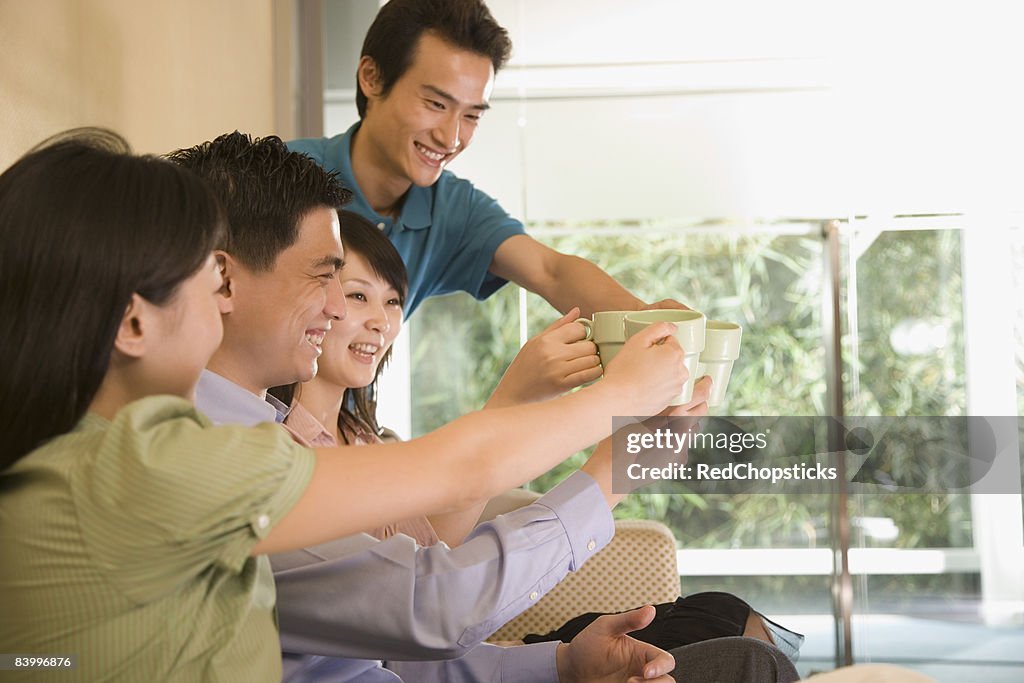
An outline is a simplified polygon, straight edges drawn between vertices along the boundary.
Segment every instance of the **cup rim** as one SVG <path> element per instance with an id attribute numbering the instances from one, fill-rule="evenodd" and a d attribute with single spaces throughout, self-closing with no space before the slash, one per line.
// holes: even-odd
<path id="1" fill-rule="evenodd" d="M 601 311 L 596 311 L 592 314 L 592 318 L 598 315 L 620 315 L 624 317 L 630 313 L 637 312 L 634 310 L 605 310 Z"/>
<path id="2" fill-rule="evenodd" d="M 737 330 L 742 331 L 742 326 L 734 322 L 721 320 L 714 320 L 708 319 L 706 325 L 706 330 L 729 331 Z"/>
<path id="3" fill-rule="evenodd" d="M 661 322 L 659 321 L 653 321 L 635 318 L 634 315 L 638 315 L 670 312 L 689 316 L 682 319 L 669 322 L 689 322 L 698 320 L 702 318 L 706 321 L 706 317 L 702 312 L 691 309 L 690 310 L 680 309 L 646 309 L 648 310 L 632 311 L 624 316 L 624 321 L 643 322 Z"/>

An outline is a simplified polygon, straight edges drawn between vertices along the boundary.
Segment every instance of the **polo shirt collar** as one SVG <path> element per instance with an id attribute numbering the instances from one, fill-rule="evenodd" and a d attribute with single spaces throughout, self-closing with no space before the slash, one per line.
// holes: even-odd
<path id="1" fill-rule="evenodd" d="M 204 369 L 200 376 L 196 389 L 196 407 L 215 424 L 236 424 L 251 426 L 266 422 L 281 423 L 287 414 L 287 407 L 275 398 L 268 394 L 265 400 L 218 374 Z"/>
<path id="2" fill-rule="evenodd" d="M 343 136 L 343 147 L 339 166 L 340 176 L 351 179 L 351 190 L 354 194 L 352 205 L 359 208 L 358 212 L 371 218 L 375 222 L 393 226 L 394 231 L 427 229 L 431 226 L 433 195 L 432 188 L 423 188 L 413 184 L 406 194 L 398 221 L 394 221 L 388 217 L 380 216 L 371 206 L 362 191 L 356 184 L 351 162 L 351 141 L 362 122 L 355 122 Z"/>

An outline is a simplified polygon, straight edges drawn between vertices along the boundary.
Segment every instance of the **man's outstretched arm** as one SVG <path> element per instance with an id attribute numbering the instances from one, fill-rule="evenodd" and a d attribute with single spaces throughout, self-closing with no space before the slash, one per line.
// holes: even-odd
<path id="1" fill-rule="evenodd" d="M 478 526 L 460 547 L 452 549 L 442 544 L 421 549 L 412 539 L 399 535 L 382 542 L 365 535 L 350 537 L 311 548 L 270 556 L 274 567 L 282 645 L 284 652 L 370 659 L 434 659 L 460 657 L 526 608 L 608 543 L 615 530 L 601 487 L 588 474 L 577 472 L 535 503 Z"/>
<path id="2" fill-rule="evenodd" d="M 515 235 L 502 242 L 495 252 L 489 271 L 540 295 L 563 314 L 576 305 L 580 308 L 583 316 L 589 317 L 597 310 L 638 310 L 652 308 L 688 308 L 683 304 L 670 298 L 649 305 L 633 295 L 595 264 L 580 257 L 564 254 L 550 248 L 527 235 Z"/>

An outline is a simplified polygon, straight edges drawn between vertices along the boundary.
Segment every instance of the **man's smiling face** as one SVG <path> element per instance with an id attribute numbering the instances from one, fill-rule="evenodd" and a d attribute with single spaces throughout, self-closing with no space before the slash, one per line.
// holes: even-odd
<path id="1" fill-rule="evenodd" d="M 226 320 L 225 343 L 246 358 L 236 358 L 234 365 L 243 367 L 247 377 L 234 379 L 256 393 L 271 387 L 311 379 L 316 373 L 323 339 L 330 329 L 333 321 L 345 317 L 346 305 L 338 274 L 343 258 L 337 213 L 333 208 L 320 207 L 310 211 L 299 220 L 297 241 L 278 255 L 272 269 L 266 272 L 243 271 L 236 276 L 238 292 L 233 311 Z"/>
<path id="2" fill-rule="evenodd" d="M 486 111 L 494 80 L 494 70 L 489 57 L 455 47 L 428 31 L 421 36 L 412 55 L 412 63 L 384 97 L 372 83 L 362 86 L 368 97 L 367 110 L 359 134 L 369 137 L 371 154 L 393 182 L 429 186 L 436 182 L 445 166 L 469 145 L 481 116 Z"/>

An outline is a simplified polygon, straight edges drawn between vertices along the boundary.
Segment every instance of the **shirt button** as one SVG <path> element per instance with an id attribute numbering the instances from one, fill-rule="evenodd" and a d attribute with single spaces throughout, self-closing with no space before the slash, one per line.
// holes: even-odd
<path id="1" fill-rule="evenodd" d="M 270 524 L 270 520 L 269 516 L 265 514 L 262 514 L 256 519 L 257 525 L 260 529 L 264 529 Z"/>
<path id="2" fill-rule="evenodd" d="M 593 551 L 596 547 L 596 543 L 594 540 L 590 540 L 587 545 L 587 550 L 589 551 Z"/>
<path id="3" fill-rule="evenodd" d="M 382 230 L 384 230 L 386 226 L 384 222 L 379 222 L 377 225 L 378 228 Z"/>
<path id="4" fill-rule="evenodd" d="M 529 595 L 531 601 L 535 601 L 539 597 L 539 593 L 536 591 L 532 592 L 531 591 L 530 597 Z"/>

